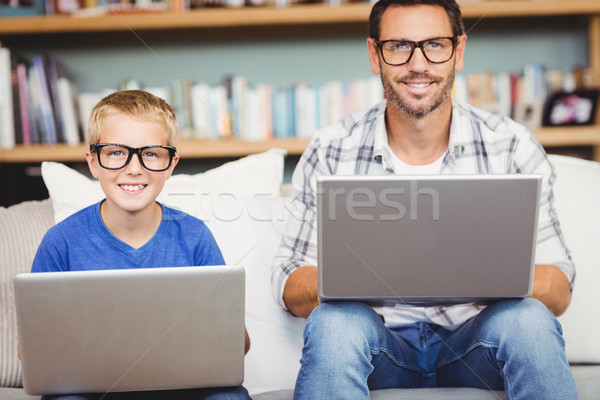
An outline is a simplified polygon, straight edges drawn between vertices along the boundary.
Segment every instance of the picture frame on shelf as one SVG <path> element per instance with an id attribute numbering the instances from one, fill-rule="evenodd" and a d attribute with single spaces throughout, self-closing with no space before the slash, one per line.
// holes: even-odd
<path id="1" fill-rule="evenodd" d="M 45 0 L 0 0 L 0 18 L 9 17 L 33 16 L 44 15 L 46 11 Z"/>
<path id="2" fill-rule="evenodd" d="M 535 129 L 539 128 L 542 124 L 542 118 L 544 106 L 543 101 L 535 100 L 530 101 L 518 101 L 515 106 L 514 111 L 514 120 L 522 124 L 530 129 Z"/>
<path id="3" fill-rule="evenodd" d="M 544 109 L 543 126 L 552 126 L 591 125 L 595 123 L 595 119 L 598 102 L 598 96 L 600 91 L 597 89 L 584 89 L 571 92 L 559 92 L 552 95 L 549 99 Z"/>

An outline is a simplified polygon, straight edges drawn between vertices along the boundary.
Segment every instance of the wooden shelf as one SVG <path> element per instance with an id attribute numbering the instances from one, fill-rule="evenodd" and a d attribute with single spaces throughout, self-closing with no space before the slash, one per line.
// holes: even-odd
<path id="1" fill-rule="evenodd" d="M 181 159 L 219 158 L 240 157 L 266 151 L 272 148 L 278 148 L 286 150 L 289 155 L 301 155 L 310 140 L 290 138 L 291 139 L 274 139 L 257 142 L 250 142 L 233 139 L 213 140 L 190 140 L 180 139 L 177 146 Z M 0 163 L 36 163 L 44 161 L 71 162 L 85 162 L 85 153 L 87 149 L 86 145 L 71 146 L 63 144 L 52 146 L 42 145 L 26 146 L 17 146 L 12 149 L 0 149 Z M 597 149 L 595 159 L 600 162 L 600 125 L 593 126 L 541 128 L 535 131 L 535 135 L 543 146 L 548 147 L 591 146 Z"/>
<path id="2" fill-rule="evenodd" d="M 539 140 L 542 145 L 546 147 L 581 146 L 600 146 L 600 126 L 596 125 L 591 126 L 565 127 L 545 127 L 535 131 L 536 138 Z"/>
<path id="3" fill-rule="evenodd" d="M 216 8 L 200 9 L 186 12 L 142 13 L 126 13 L 88 17 L 78 17 L 66 15 L 1 18 L 0 36 L 23 35 L 27 36 L 52 33 L 115 32 L 122 32 L 140 30 L 149 31 L 249 27 L 263 27 L 305 25 L 326 25 L 357 24 L 366 25 L 371 6 L 369 3 L 352 3 L 336 7 L 319 4 L 300 5 L 283 8 L 264 7 L 230 8 Z M 547 0 L 541 1 L 511 0 L 509 1 L 494 1 L 462 2 L 460 5 L 465 19 L 513 17 L 531 17 L 561 15 L 587 15 L 600 14 L 600 0 Z"/>
<path id="4" fill-rule="evenodd" d="M 177 146 L 181 158 L 185 159 L 241 157 L 266 151 L 272 148 L 278 148 L 286 150 L 289 155 L 301 155 L 309 140 L 289 138 L 291 139 L 274 139 L 258 142 L 250 142 L 233 139 L 213 140 L 179 140 Z M 44 161 L 71 162 L 85 162 L 86 145 L 71 146 L 64 144 L 58 144 L 53 146 L 45 145 L 17 146 L 12 149 L 0 149 L 0 163 L 36 163 Z"/>

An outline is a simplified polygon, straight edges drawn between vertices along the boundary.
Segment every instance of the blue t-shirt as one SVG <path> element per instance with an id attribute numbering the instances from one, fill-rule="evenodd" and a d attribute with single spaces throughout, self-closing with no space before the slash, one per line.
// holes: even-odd
<path id="1" fill-rule="evenodd" d="M 162 221 L 154 236 L 142 247 L 135 249 L 114 236 L 105 225 L 100 214 L 100 202 L 78 212 L 48 230 L 37 251 L 32 268 L 32 272 L 142 268 L 219 265 L 225 264 L 220 250 L 211 232 L 203 222 L 187 214 L 162 205 Z"/>

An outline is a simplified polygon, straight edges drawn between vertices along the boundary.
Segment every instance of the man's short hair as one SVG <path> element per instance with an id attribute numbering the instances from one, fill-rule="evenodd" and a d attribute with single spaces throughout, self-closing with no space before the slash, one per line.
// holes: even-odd
<path id="1" fill-rule="evenodd" d="M 379 0 L 373 5 L 369 19 L 369 34 L 371 38 L 379 40 L 380 26 L 383 14 L 388 7 L 413 6 L 424 5 L 443 7 L 449 18 L 454 37 L 465 33 L 465 29 L 461 11 L 455 0 Z"/>
<path id="2" fill-rule="evenodd" d="M 175 147 L 178 127 L 175 114 L 172 108 L 163 100 L 145 91 L 139 90 L 127 90 L 113 93 L 103 98 L 94 108 L 91 114 L 88 125 L 88 136 L 90 144 L 99 143 L 103 123 L 112 116 L 119 115 L 125 115 L 138 120 L 157 123 L 165 132 L 168 145 Z"/>

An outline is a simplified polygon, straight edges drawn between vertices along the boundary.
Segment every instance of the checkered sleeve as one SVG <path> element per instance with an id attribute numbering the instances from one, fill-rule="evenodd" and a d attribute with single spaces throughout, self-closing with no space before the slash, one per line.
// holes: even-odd
<path id="1" fill-rule="evenodd" d="M 331 174 L 326 171 L 324 162 L 319 152 L 320 139 L 315 138 L 308 146 L 297 165 L 292 178 L 292 182 L 294 189 L 294 196 L 288 209 L 289 213 L 279 249 L 273 262 L 271 275 L 272 291 L 276 301 L 283 309 L 287 309 L 283 300 L 284 288 L 288 278 L 295 270 L 303 266 L 317 266 L 316 197 L 316 179 L 318 175 Z"/>
<path id="2" fill-rule="evenodd" d="M 519 145 L 514 158 L 514 167 L 517 173 L 528 173 L 539 174 L 543 175 L 538 224 L 537 243 L 535 261 L 535 265 L 550 264 L 558 267 L 566 274 L 572 290 L 575 277 L 575 267 L 572 261 L 570 253 L 564 240 L 560 226 L 554 206 L 553 186 L 556 179 L 554 169 L 540 144 L 531 136 L 532 140 L 524 140 Z"/>

